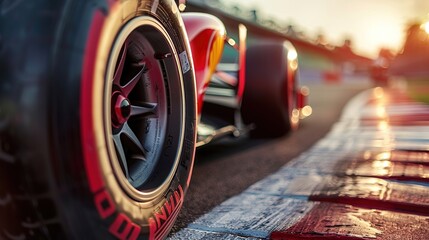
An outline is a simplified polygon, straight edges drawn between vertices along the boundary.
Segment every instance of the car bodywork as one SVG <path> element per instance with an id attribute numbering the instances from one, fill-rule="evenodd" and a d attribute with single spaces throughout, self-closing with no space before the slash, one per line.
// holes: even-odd
<path id="1" fill-rule="evenodd" d="M 238 34 L 238 41 L 228 37 L 225 27 L 219 19 L 212 15 L 200 13 L 181 13 L 189 39 L 196 78 L 198 110 L 198 130 L 197 147 L 204 145 L 220 137 L 230 135 L 237 137 L 246 133 L 254 127 L 250 124 L 244 124 L 242 120 L 241 111 L 241 105 L 246 83 L 246 46 L 247 28 L 242 24 L 239 25 Z M 288 49 L 287 78 L 294 79 L 298 77 L 297 54 L 296 50 L 290 42 L 286 41 L 284 43 L 286 49 Z M 298 88 L 294 92 L 294 99 L 298 113 L 294 112 L 297 118 L 305 116 L 300 112 L 307 104 L 306 98 L 308 94 L 308 88 Z M 237 59 L 236 63 L 226 63 L 220 62 L 225 48 L 231 48 L 236 51 Z"/>

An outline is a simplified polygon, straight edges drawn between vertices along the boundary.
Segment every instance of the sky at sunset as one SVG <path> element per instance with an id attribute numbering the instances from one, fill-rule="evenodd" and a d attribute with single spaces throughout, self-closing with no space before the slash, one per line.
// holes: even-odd
<path id="1" fill-rule="evenodd" d="M 403 42 L 405 30 L 408 23 L 413 20 L 425 21 L 429 21 L 429 0 L 229 0 L 228 3 L 233 3 L 242 4 L 246 8 L 253 8 L 258 9 L 258 14 L 263 17 L 272 16 L 286 24 L 296 25 L 299 30 L 304 31 L 307 36 L 313 39 L 320 33 L 323 33 L 328 41 L 334 44 L 341 45 L 346 37 L 352 38 L 352 46 L 355 51 L 364 55 L 372 57 L 376 56 L 380 47 L 388 47 L 396 51 L 400 49 Z"/>

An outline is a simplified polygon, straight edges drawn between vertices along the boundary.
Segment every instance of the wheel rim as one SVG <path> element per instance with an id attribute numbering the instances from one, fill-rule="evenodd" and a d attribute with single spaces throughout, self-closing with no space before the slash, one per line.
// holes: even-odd
<path id="1" fill-rule="evenodd" d="M 178 165 L 182 145 L 184 122 L 184 98 L 182 82 L 174 46 L 168 34 L 156 20 L 150 17 L 139 17 L 126 24 L 117 38 L 109 59 L 105 100 L 106 117 L 107 123 L 106 130 L 111 139 L 109 146 L 111 155 L 112 170 L 123 189 L 134 199 L 141 200 L 155 196 L 157 191 L 162 191 L 166 189 L 166 183 L 170 182 Z"/>
<path id="2" fill-rule="evenodd" d="M 295 129 L 298 127 L 299 121 L 299 111 L 297 108 L 297 101 L 296 80 L 295 69 L 293 69 L 292 65 L 291 67 L 289 61 L 296 61 L 296 59 L 288 59 L 288 70 L 287 68 L 288 75 L 287 73 L 286 88 L 285 93 L 287 111 L 291 129 Z"/>
<path id="3" fill-rule="evenodd" d="M 296 95 L 295 77 L 294 74 L 290 74 L 289 76 L 288 74 L 288 82 L 286 91 L 287 95 L 286 97 L 287 99 L 287 108 L 290 125 L 291 129 L 295 129 L 298 127 L 299 119 L 299 110 L 297 110 L 296 105 L 297 98 Z M 289 72 L 292 69 L 288 69 Z"/>

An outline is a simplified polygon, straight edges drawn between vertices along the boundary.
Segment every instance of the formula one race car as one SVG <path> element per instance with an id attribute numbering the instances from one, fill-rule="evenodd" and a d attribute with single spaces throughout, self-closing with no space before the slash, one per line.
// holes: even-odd
<path id="1" fill-rule="evenodd" d="M 184 8 L 184 1 L 160 0 L 42 0 L 23 1 L 2 1 L 0 11 L 0 200 L 0 239 L 160 239 L 166 237 L 178 214 L 191 178 L 195 148 L 221 136 L 232 135 L 236 136 L 249 132 L 250 136 L 265 137 L 279 136 L 298 126 L 300 110 L 304 104 L 304 97 L 296 84 L 297 54 L 290 42 L 264 42 L 246 48 L 246 29 L 241 25 L 239 44 L 235 44 L 228 37 L 221 21 L 211 15 L 195 13 L 180 13 L 179 8 Z M 237 51 L 237 64 L 219 63 L 225 45 Z"/>

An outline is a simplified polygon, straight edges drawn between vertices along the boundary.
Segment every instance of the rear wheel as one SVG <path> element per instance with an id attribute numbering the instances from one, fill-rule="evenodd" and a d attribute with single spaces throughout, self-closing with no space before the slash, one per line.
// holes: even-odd
<path id="1" fill-rule="evenodd" d="M 249 46 L 246 53 L 246 81 L 242 104 L 242 111 L 243 119 L 246 124 L 254 124 L 254 128 L 250 134 L 254 137 L 279 137 L 298 127 L 299 119 L 299 112 L 296 108 L 296 75 L 297 65 L 296 52 L 292 45 L 288 42 L 269 41 L 262 42 Z"/>
<path id="2" fill-rule="evenodd" d="M 134 239 L 141 238 L 160 239 L 166 236 L 173 224 L 182 205 L 191 175 L 195 146 L 196 103 L 195 82 L 188 57 L 190 52 L 177 7 L 172 0 L 158 1 L 60 1 L 52 5 L 48 0 L 37 0 L 30 4 L 15 3 L 2 19 L 1 36 L 5 36 L 0 51 L 4 73 L 0 83 L 2 110 L 0 132 L 2 147 L 0 154 L 0 239 L 33 238 L 59 239 L 66 237 L 80 239 Z M 21 16 L 35 16 L 27 20 Z M 6 63 L 5 56 L 11 56 Z"/>

